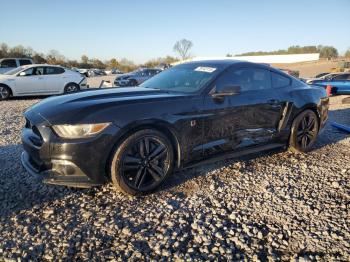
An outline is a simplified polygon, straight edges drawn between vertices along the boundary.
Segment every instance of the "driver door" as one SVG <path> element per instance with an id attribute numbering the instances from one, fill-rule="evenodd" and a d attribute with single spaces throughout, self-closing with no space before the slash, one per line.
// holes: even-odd
<path id="1" fill-rule="evenodd" d="M 44 67 L 31 67 L 24 71 L 23 71 L 16 76 L 15 82 L 15 86 L 18 94 L 21 95 L 36 95 L 45 94 L 46 87 L 46 83 L 44 75 Z"/>
<path id="2" fill-rule="evenodd" d="M 276 134 L 282 111 L 282 104 L 279 99 L 279 94 L 271 89 L 271 78 L 270 71 L 262 68 L 246 67 L 248 68 L 230 68 L 219 77 L 212 87 L 211 93 L 218 92 L 227 87 L 239 87 L 240 91 L 238 94 L 216 97 L 210 94 L 205 97 L 204 102 L 205 111 L 207 116 L 204 122 L 204 137 L 203 152 L 205 156 L 209 156 L 232 150 L 271 142 L 274 134 Z"/>

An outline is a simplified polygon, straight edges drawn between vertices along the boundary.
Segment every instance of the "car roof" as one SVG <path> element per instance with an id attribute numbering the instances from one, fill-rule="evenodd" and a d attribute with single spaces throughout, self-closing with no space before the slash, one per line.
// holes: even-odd
<path id="1" fill-rule="evenodd" d="M 178 65 L 176 66 L 185 65 L 195 65 L 202 66 L 215 67 L 219 67 L 223 69 L 227 68 L 233 65 L 235 65 L 240 66 L 238 65 L 247 66 L 252 65 L 260 67 L 266 69 L 276 69 L 272 67 L 269 65 L 262 63 L 257 63 L 241 60 L 227 59 L 223 59 L 221 60 L 202 60 L 186 62 Z"/>
<path id="2" fill-rule="evenodd" d="M 62 68 L 62 66 L 58 65 L 44 64 L 27 64 L 29 65 L 25 65 L 21 66 L 24 67 L 28 68 L 31 67 L 46 66 L 54 67 L 58 67 Z"/>

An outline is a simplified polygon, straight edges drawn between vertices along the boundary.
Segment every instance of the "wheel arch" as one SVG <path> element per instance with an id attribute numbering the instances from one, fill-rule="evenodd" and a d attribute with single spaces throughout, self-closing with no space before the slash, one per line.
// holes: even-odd
<path id="1" fill-rule="evenodd" d="M 73 84 L 77 86 L 78 86 L 79 90 L 80 89 L 80 85 L 77 83 L 73 81 L 67 81 L 64 85 L 63 89 L 63 93 L 67 92 L 66 91 L 67 86 L 71 84 Z"/>
<path id="2" fill-rule="evenodd" d="M 13 92 L 12 88 L 8 85 L 3 83 L 0 83 L 0 86 L 7 87 L 10 91 L 10 96 L 13 96 Z"/>
<path id="3" fill-rule="evenodd" d="M 64 86 L 65 89 L 68 85 L 73 84 L 79 86 L 79 84 L 73 81 L 67 81 Z"/>
<path id="4" fill-rule="evenodd" d="M 151 129 L 156 130 L 164 134 L 170 141 L 173 147 L 175 159 L 175 167 L 178 168 L 181 166 L 181 148 L 179 140 L 175 130 L 171 126 L 171 125 L 164 121 L 156 120 L 147 120 L 139 122 L 130 124 L 122 128 L 119 133 L 117 137 L 111 150 L 110 149 L 108 160 L 106 164 L 106 174 L 109 174 L 109 165 L 113 157 L 113 153 L 118 146 L 130 135 L 138 131 L 146 129 Z"/>
<path id="5" fill-rule="evenodd" d="M 299 115 L 306 110 L 311 110 L 316 114 L 318 122 L 320 123 L 321 117 L 318 107 L 318 105 L 314 103 L 310 103 L 305 105 L 297 111 L 295 115 L 294 115 L 292 120 L 294 121 L 295 118 Z"/>

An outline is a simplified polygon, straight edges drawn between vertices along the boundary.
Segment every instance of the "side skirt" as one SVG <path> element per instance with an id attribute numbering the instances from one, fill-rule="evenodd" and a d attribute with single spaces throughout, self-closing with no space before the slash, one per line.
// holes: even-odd
<path id="1" fill-rule="evenodd" d="M 284 149 L 288 146 L 287 145 L 282 143 L 275 143 L 271 144 L 268 144 L 260 146 L 256 146 L 238 150 L 233 152 L 230 152 L 218 155 L 211 158 L 205 159 L 194 163 L 190 163 L 182 168 L 183 169 L 192 168 L 220 161 L 222 160 L 236 158 L 252 154 L 254 154 L 258 153 L 275 149 Z"/>

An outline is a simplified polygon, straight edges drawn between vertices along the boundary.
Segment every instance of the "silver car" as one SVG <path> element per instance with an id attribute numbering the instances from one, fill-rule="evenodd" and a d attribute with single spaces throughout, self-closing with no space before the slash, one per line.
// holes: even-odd
<path id="1" fill-rule="evenodd" d="M 118 87 L 132 86 L 136 86 L 142 83 L 162 71 L 161 69 L 150 69 L 144 68 L 132 72 L 130 73 L 124 74 L 117 77 L 116 78 L 114 82 L 114 85 Z"/>

